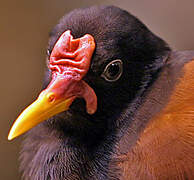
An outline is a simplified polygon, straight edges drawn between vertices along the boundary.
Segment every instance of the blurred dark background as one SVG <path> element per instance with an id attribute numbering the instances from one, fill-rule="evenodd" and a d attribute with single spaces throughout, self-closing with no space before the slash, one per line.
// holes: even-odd
<path id="1" fill-rule="evenodd" d="M 11 0 L 1 0 L 0 11 L 0 60 L 1 64 L 0 75 L 1 79 L 0 90 L 0 113 L 1 117 L 0 122 L 0 179 L 9 180 L 19 180 L 20 176 L 18 172 L 18 160 L 20 145 L 22 140 L 22 136 L 10 142 L 7 141 L 7 135 L 11 125 L 21 111 L 23 109 L 35 99 L 40 91 L 45 65 L 45 58 L 48 34 L 51 29 L 57 22 L 61 16 L 75 8 L 93 5 L 113 4 L 127 10 L 139 18 L 156 34 L 168 42 L 172 48 L 180 50 L 194 50 L 194 13 L 193 9 L 194 5 L 194 0 L 181 1 L 173 0 L 154 1 L 156 0 L 142 0 L 140 1 L 134 0 L 73 0 L 69 1 L 65 0 Z"/>

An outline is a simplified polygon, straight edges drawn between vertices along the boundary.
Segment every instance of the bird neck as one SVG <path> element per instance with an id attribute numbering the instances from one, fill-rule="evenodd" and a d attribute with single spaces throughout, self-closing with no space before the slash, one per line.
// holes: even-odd
<path id="1" fill-rule="evenodd" d="M 192 157 L 194 144 L 194 138 L 193 134 L 194 130 L 193 121 L 194 114 L 193 107 L 194 96 L 193 91 L 194 77 L 193 73 L 194 65 L 194 61 L 187 61 L 194 59 L 194 53 L 192 52 L 185 62 L 182 58 L 180 62 L 178 58 L 185 54 L 178 53 L 172 54 L 174 61 L 170 61 L 163 70 L 159 78 L 153 85 L 150 92 L 147 93 L 146 99 L 139 110 L 134 116 L 136 122 L 136 126 L 130 127 L 120 141 L 115 158 L 117 161 L 117 166 L 121 169 L 126 169 L 122 173 L 123 179 L 136 179 L 138 176 L 141 179 L 165 179 L 177 177 L 179 179 L 193 179 L 194 175 L 193 170 L 193 166 L 194 162 Z M 136 130 L 138 126 L 138 120 L 146 122 L 138 137 L 135 141 L 136 143 L 130 149 L 131 145 L 128 141 L 130 137 L 131 129 Z"/>
<path id="2" fill-rule="evenodd" d="M 53 180 L 58 179 L 75 180 L 104 179 L 109 179 L 108 176 L 116 177 L 116 173 L 108 170 L 108 166 L 110 161 L 112 146 L 110 142 L 114 140 L 110 138 L 108 139 L 104 139 L 102 143 L 95 146 L 88 146 L 78 143 L 76 139 L 71 138 L 62 136 L 57 130 L 52 130 L 44 125 L 41 124 L 29 132 L 26 139 L 25 139 L 20 159 L 21 161 L 21 169 L 25 178 L 29 180 L 40 179 L 49 179 Z"/>

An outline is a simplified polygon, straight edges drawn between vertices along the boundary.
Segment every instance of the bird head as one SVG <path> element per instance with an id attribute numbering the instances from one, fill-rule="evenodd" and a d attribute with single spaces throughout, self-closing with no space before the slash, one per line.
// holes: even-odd
<path id="1" fill-rule="evenodd" d="M 164 64 L 164 60 L 170 50 L 164 41 L 159 38 L 149 31 L 146 26 L 128 12 L 112 6 L 101 6 L 75 10 L 64 16 L 51 33 L 48 48 L 48 56 L 47 61 L 48 67 L 47 74 L 45 78 L 44 89 L 40 94 L 37 100 L 34 102 L 23 111 L 13 125 L 8 138 L 10 140 L 22 134 L 38 124 L 68 110 L 73 114 L 79 114 L 86 117 L 86 121 L 98 121 L 111 124 L 118 124 L 118 118 L 125 109 L 136 98 L 140 97 L 146 90 L 149 85 L 154 81 L 160 69 Z M 85 103 L 79 99 L 84 99 Z"/>

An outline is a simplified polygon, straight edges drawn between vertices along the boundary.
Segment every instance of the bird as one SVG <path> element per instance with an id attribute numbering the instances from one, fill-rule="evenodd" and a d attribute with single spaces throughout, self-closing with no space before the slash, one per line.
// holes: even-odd
<path id="1" fill-rule="evenodd" d="M 20 154 L 20 169 L 23 180 L 168 180 L 194 180 L 194 174 L 194 51 L 190 50 L 178 51 L 173 49 L 162 39 L 149 30 L 147 26 L 136 17 L 125 10 L 115 6 L 92 6 L 73 10 L 62 17 L 50 33 L 48 42 L 46 62 L 47 67 L 41 92 L 36 101 L 26 108 L 14 123 L 7 138 L 11 140 L 20 135 L 25 133 Z"/>

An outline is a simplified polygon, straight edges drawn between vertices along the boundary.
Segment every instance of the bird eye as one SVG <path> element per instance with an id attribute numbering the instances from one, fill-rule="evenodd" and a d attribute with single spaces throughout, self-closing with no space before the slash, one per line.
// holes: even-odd
<path id="1" fill-rule="evenodd" d="M 105 68 L 104 71 L 101 76 L 106 80 L 110 82 L 113 82 L 119 79 L 121 76 L 123 72 L 123 64 L 121 60 L 119 59 L 115 60 L 114 60 L 109 63 Z"/>

